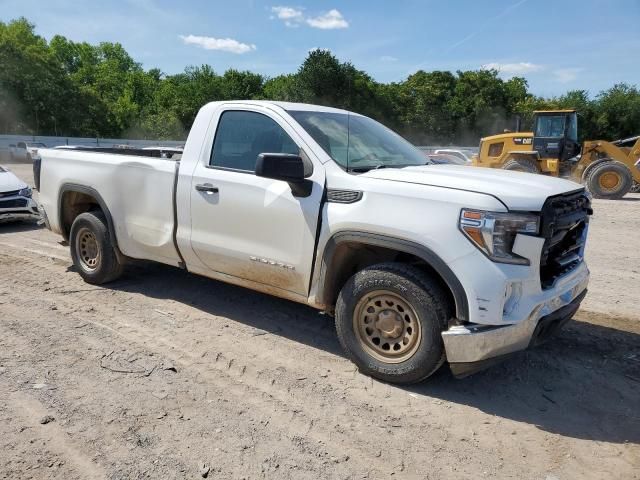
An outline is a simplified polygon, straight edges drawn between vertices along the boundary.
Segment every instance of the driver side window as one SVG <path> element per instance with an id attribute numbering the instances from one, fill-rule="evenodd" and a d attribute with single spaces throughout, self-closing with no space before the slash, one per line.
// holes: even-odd
<path id="1" fill-rule="evenodd" d="M 300 149 L 286 132 L 273 120 L 267 116 L 256 112 L 230 110 L 223 112 L 220 118 L 216 132 L 209 166 L 221 168 L 237 170 L 254 173 L 257 156 L 261 153 L 282 153 L 300 155 Z"/>

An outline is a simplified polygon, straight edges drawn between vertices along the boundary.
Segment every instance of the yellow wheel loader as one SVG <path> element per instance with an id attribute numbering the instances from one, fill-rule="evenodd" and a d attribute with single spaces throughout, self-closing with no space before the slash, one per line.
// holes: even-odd
<path id="1" fill-rule="evenodd" d="M 640 184 L 640 136 L 611 142 L 600 140 L 586 141 L 580 147 L 577 131 L 577 115 L 575 110 L 534 111 L 533 132 L 510 132 L 482 138 L 480 144 L 479 153 L 473 157 L 473 165 L 478 166 L 505 169 L 563 177 L 585 184 L 595 198 L 616 199 L 621 198 L 630 191 L 638 191 Z"/>

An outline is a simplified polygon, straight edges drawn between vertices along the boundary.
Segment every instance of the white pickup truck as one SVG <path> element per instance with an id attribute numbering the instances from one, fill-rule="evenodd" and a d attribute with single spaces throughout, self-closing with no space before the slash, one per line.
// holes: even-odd
<path id="1" fill-rule="evenodd" d="M 340 344 L 362 372 L 389 382 L 412 383 L 427 378 L 447 360 L 454 374 L 461 377 L 543 340 L 573 316 L 586 292 L 589 272 L 583 258 L 591 201 L 582 186 L 565 180 L 515 172 L 459 166 L 429 165 L 426 157 L 402 138 L 372 119 L 342 110 L 304 104 L 258 101 L 209 102 L 197 115 L 179 162 L 137 155 L 79 150 L 42 150 L 41 207 L 48 228 L 68 239 L 74 264 L 86 282 L 99 284 L 118 279 L 128 258 L 154 260 L 209 277 L 306 304 L 334 314 Z"/>

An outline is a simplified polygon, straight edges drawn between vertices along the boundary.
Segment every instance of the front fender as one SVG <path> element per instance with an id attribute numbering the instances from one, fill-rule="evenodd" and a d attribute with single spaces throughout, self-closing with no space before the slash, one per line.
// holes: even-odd
<path id="1" fill-rule="evenodd" d="M 457 319 L 463 323 L 469 320 L 469 305 L 466 293 L 460 281 L 447 264 L 436 254 L 426 246 L 406 240 L 384 235 L 358 231 L 340 231 L 330 237 L 326 244 L 322 257 L 318 282 L 318 289 L 316 297 L 324 304 L 332 303 L 332 293 L 335 289 L 336 278 L 334 272 L 336 248 L 343 243 L 352 243 L 382 247 L 392 250 L 413 255 L 420 258 L 432 268 L 441 278 L 450 290 L 454 299 Z"/>

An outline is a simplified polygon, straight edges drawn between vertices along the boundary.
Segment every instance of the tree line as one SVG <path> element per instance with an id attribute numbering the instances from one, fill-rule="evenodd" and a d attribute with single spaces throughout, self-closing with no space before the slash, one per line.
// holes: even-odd
<path id="1" fill-rule="evenodd" d="M 36 34 L 34 26 L 25 17 L 0 24 L 0 133 L 176 140 L 185 139 L 199 108 L 209 101 L 236 99 L 265 99 L 312 103 L 349 109 L 372 117 L 384 123 L 417 144 L 477 144 L 480 137 L 514 128 L 516 116 L 521 116 L 525 128 L 534 110 L 576 108 L 580 114 L 579 126 L 581 139 L 613 139 L 640 134 L 640 92 L 636 86 L 621 83 L 592 96 L 585 90 L 572 90 L 558 97 L 544 98 L 530 93 L 525 78 L 501 79 L 497 70 L 456 71 L 417 71 L 401 82 L 381 83 L 349 62 L 342 62 L 326 50 L 312 50 L 296 72 L 269 78 L 259 74 L 231 69 L 220 75 L 208 65 L 186 67 L 183 73 L 168 76 L 156 68 L 146 70 L 118 43 L 103 42 L 97 45 L 74 42 L 58 34 L 49 41 Z"/>

